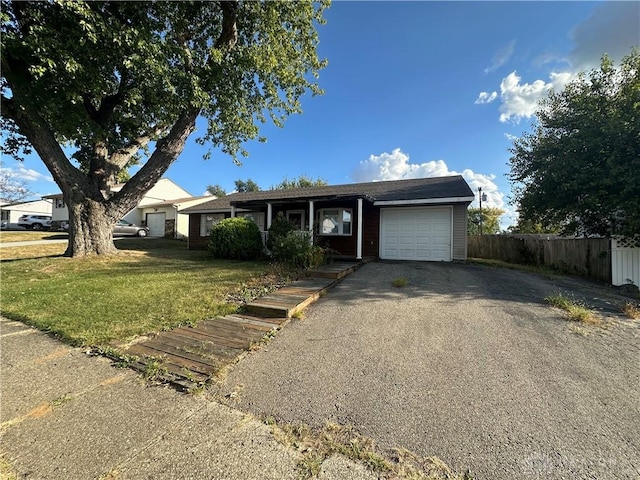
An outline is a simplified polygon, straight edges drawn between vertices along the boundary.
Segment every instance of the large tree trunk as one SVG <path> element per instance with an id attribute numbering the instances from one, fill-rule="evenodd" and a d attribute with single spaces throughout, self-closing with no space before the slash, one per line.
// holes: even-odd
<path id="1" fill-rule="evenodd" d="M 69 243 L 65 255 L 72 257 L 80 257 L 90 255 L 108 255 L 118 253 L 113 241 L 112 230 L 114 225 L 118 218 L 114 219 L 113 212 L 109 212 L 109 209 L 105 203 L 85 198 L 83 201 L 73 201 L 68 205 L 69 213 Z"/>

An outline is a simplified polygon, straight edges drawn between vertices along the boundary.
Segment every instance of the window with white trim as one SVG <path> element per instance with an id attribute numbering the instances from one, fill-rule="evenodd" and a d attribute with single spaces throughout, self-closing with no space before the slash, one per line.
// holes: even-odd
<path id="1" fill-rule="evenodd" d="M 201 214 L 200 237 L 206 237 L 210 236 L 211 228 L 216 224 L 225 218 L 224 213 L 213 213 L 209 214 Z"/>
<path id="2" fill-rule="evenodd" d="M 264 216 L 264 212 L 251 211 L 247 212 L 238 213 L 237 216 L 247 218 L 253 221 L 259 227 L 260 231 L 265 231 L 264 224 L 265 226 Z"/>
<path id="3" fill-rule="evenodd" d="M 54 206 L 58 209 L 65 208 L 65 204 L 63 199 L 61 198 L 56 198 L 54 202 Z"/>
<path id="4" fill-rule="evenodd" d="M 324 235 L 352 235 L 352 209 L 336 208 L 332 209 L 323 209 L 319 210 L 319 234 Z"/>

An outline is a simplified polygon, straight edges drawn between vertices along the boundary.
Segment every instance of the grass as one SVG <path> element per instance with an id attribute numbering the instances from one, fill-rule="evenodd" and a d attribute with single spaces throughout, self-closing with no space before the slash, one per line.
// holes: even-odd
<path id="1" fill-rule="evenodd" d="M 406 286 L 408 284 L 408 280 L 404 277 L 397 277 L 399 278 L 395 278 L 392 282 L 392 285 L 397 288 L 401 288 Z"/>
<path id="2" fill-rule="evenodd" d="M 17 480 L 17 475 L 12 465 L 9 460 L 7 460 L 3 454 L 0 454 L 0 478 L 4 480 Z"/>
<path id="3" fill-rule="evenodd" d="M 623 305 L 622 310 L 622 311 L 628 318 L 633 319 L 640 319 L 640 304 L 637 305 L 630 302 L 628 302 Z"/>
<path id="4" fill-rule="evenodd" d="M 600 325 L 602 322 L 600 318 L 591 310 L 580 303 L 569 298 L 560 293 L 545 296 L 545 301 L 553 306 L 564 310 L 566 316 L 569 320 L 591 325 Z"/>
<path id="5" fill-rule="evenodd" d="M 241 285 L 265 274 L 269 267 L 263 262 L 216 260 L 205 251 L 189 251 L 184 242 L 162 239 L 136 239 L 116 240 L 120 254 L 115 256 L 78 259 L 47 255 L 43 247 L 14 247 L 1 249 L 2 300 L 0 313 L 8 318 L 21 321 L 53 334 L 74 345 L 91 346 L 116 345 L 130 340 L 139 335 L 169 329 L 180 325 L 193 324 L 204 319 L 235 312 L 239 306 L 226 302 L 227 297 Z M 56 255 L 63 253 L 66 243 L 46 246 L 61 249 Z M 25 259 L 25 252 L 33 256 Z"/>
<path id="6" fill-rule="evenodd" d="M 352 427 L 330 423 L 319 429 L 313 429 L 303 424 L 278 426 L 272 417 L 266 417 L 265 423 L 271 426 L 276 439 L 286 446 L 294 449 L 302 455 L 297 467 L 300 478 L 312 478 L 320 473 L 323 462 L 334 454 L 338 454 L 360 464 L 383 478 L 408 478 L 418 480 L 472 480 L 469 474 L 458 475 L 437 457 L 421 457 L 405 450 L 382 451 L 373 440 L 360 434 Z"/>
<path id="7" fill-rule="evenodd" d="M 43 240 L 62 239 L 68 239 L 68 234 L 64 232 L 34 231 L 29 231 L 26 230 L 22 231 L 0 231 L 0 243 Z"/>

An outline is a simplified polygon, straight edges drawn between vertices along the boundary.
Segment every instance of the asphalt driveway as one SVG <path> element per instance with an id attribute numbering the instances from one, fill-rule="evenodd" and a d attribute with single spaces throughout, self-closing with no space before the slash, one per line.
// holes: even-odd
<path id="1" fill-rule="evenodd" d="M 371 263 L 363 267 L 309 309 L 304 320 L 294 321 L 262 349 L 245 358 L 229 374 L 219 393 L 230 394 L 241 409 L 291 423 L 302 422 L 318 427 L 329 421 L 353 426 L 385 447 L 403 447 L 425 456 L 437 456 L 461 473 L 469 469 L 477 479 L 624 479 L 640 477 L 640 323 L 617 315 L 624 300 L 609 289 L 573 279 L 547 278 L 539 275 L 475 265 L 424 263 Z M 584 300 L 608 320 L 607 328 L 577 327 L 544 302 L 545 295 L 562 291 Z M 408 286 L 393 288 L 392 279 L 406 277 Z"/>

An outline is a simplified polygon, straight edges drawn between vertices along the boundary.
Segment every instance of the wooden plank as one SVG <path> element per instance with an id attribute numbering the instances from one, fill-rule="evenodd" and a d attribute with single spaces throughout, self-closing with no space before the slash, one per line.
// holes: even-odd
<path id="1" fill-rule="evenodd" d="M 241 353 L 244 349 L 222 346 L 210 340 L 195 339 L 189 336 L 186 336 L 174 331 L 164 332 L 169 335 L 163 335 L 163 338 L 170 337 L 173 342 L 186 346 L 192 345 L 196 348 L 201 347 L 211 353 L 224 358 L 233 359 Z"/>
<path id="2" fill-rule="evenodd" d="M 296 305 L 307 299 L 308 295 L 283 294 L 279 293 L 275 293 L 258 298 L 257 302 L 261 304 L 273 304 L 292 305 Z"/>
<path id="3" fill-rule="evenodd" d="M 221 324 L 217 325 L 209 325 L 203 324 L 197 329 L 206 333 L 210 333 L 218 336 L 224 338 L 241 341 L 248 341 L 261 338 L 268 332 L 249 329 L 243 329 L 238 324 L 232 325 L 225 325 Z"/>
<path id="4" fill-rule="evenodd" d="M 222 348 L 211 342 L 194 341 L 194 339 L 185 337 L 178 335 L 173 334 L 169 335 L 164 335 L 154 338 L 152 341 L 157 344 L 166 345 L 169 347 L 177 348 L 196 356 L 212 356 L 216 358 L 229 360 L 234 358 L 243 351 L 239 349 L 234 349 L 230 352 L 228 348 Z"/>
<path id="5" fill-rule="evenodd" d="M 191 383 L 195 383 L 204 382 L 210 378 L 212 374 L 204 374 L 192 371 L 185 372 L 183 368 L 176 365 L 170 364 L 165 365 L 168 372 L 178 377 L 183 378 Z"/>
<path id="6" fill-rule="evenodd" d="M 264 317 L 256 317 L 251 315 L 241 314 L 233 314 L 233 316 L 239 318 L 256 319 L 266 324 L 270 324 L 274 326 L 278 326 L 282 324 L 286 320 L 284 317 L 280 318 Z"/>
<path id="7" fill-rule="evenodd" d="M 250 329 L 266 333 L 273 329 L 273 326 L 250 321 L 242 319 L 235 319 L 229 315 L 224 317 L 219 317 L 213 320 L 207 322 L 208 325 L 216 326 L 220 325 L 224 326 L 228 326 L 241 329 Z"/>
<path id="8" fill-rule="evenodd" d="M 272 322 L 265 322 L 260 319 L 256 317 L 243 317 L 232 315 L 228 315 L 222 318 L 228 321 L 243 324 L 253 325 L 262 327 L 266 327 L 266 332 L 268 332 L 279 326 L 278 322 L 275 324 Z"/>
<path id="9" fill-rule="evenodd" d="M 187 329 L 179 328 L 179 333 L 198 339 L 210 340 L 215 343 L 223 346 L 242 349 L 246 349 L 248 342 L 241 340 L 232 340 L 219 334 L 201 329 Z"/>
<path id="10" fill-rule="evenodd" d="M 218 339 L 230 342 L 234 342 L 237 344 L 232 346 L 236 346 L 240 348 L 245 348 L 249 341 L 262 337 L 265 333 L 247 330 L 242 332 L 229 330 L 212 326 L 202 325 L 196 330 L 197 334 L 209 336 L 213 339 Z M 188 333 L 194 333 L 193 331 Z"/>
<path id="11" fill-rule="evenodd" d="M 164 362 L 168 362 L 172 363 L 207 374 L 212 372 L 218 369 L 227 362 L 220 359 L 206 358 L 183 351 L 180 349 L 169 345 L 156 343 L 150 341 L 143 344 L 137 344 L 138 351 L 153 351 L 157 352 L 154 356 L 160 356 Z"/>

